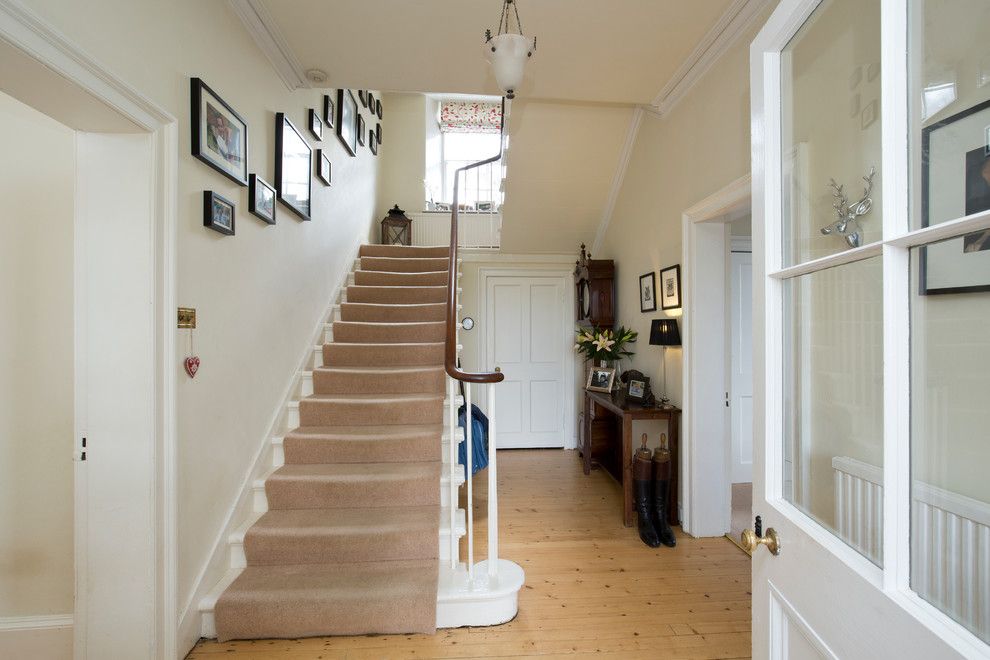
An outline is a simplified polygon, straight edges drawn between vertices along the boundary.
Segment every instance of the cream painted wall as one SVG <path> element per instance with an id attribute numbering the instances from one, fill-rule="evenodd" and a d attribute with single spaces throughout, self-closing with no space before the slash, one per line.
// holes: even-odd
<path id="1" fill-rule="evenodd" d="M 6 617 L 72 614 L 74 608 L 73 501 L 73 224 L 75 172 L 75 136 L 72 130 L 6 95 L 0 93 L 0 196 L 5 202 L 0 218 L 0 296 L 4 309 L 0 316 L 0 457 L 0 615 Z M 4 656 L 7 640 L 0 632 L 0 656 Z"/>
<path id="2" fill-rule="evenodd" d="M 381 184 L 378 191 L 377 219 L 384 218 L 390 208 L 397 203 L 407 214 L 422 211 L 424 207 L 424 184 L 426 163 L 424 146 L 427 138 L 425 117 L 428 98 L 422 94 L 385 93 L 382 98 L 383 116 L 388 119 L 387 133 L 383 133 L 383 144 L 378 148 L 381 161 Z"/>
<path id="3" fill-rule="evenodd" d="M 203 362 L 195 381 L 188 378 L 177 360 L 179 508 L 179 606 L 189 607 L 194 581 L 203 567 L 254 456 L 265 438 L 278 405 L 334 289 L 336 277 L 359 244 L 374 235 L 379 161 L 366 147 L 350 158 L 332 133 L 319 144 L 305 131 L 307 108 L 322 108 L 321 90 L 288 91 L 226 3 L 95 0 L 83 4 L 54 0 L 29 0 L 28 6 L 131 85 L 163 106 L 180 121 L 177 303 L 199 309 L 194 349 Z M 189 78 L 200 76 L 243 116 L 250 125 L 249 170 L 272 182 L 274 175 L 274 114 L 282 110 L 303 131 L 312 146 L 328 150 L 333 166 L 333 184 L 329 189 L 314 179 L 313 221 L 304 223 L 279 204 L 277 226 L 267 226 L 247 213 L 247 189 L 239 187 L 189 155 Z M 202 227 L 202 190 L 213 190 L 237 202 L 237 236 L 225 237 Z M 177 332 L 178 345 L 185 351 L 189 333 Z M 390 138 L 386 120 L 384 129 L 386 144 Z"/>

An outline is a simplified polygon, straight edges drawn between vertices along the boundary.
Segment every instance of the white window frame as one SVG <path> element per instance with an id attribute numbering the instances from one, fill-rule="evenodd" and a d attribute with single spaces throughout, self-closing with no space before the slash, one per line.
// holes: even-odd
<path id="1" fill-rule="evenodd" d="M 765 431 L 768 438 L 765 471 L 768 505 L 783 515 L 923 625 L 967 655 L 990 658 L 990 646 L 910 589 L 910 554 L 911 494 L 910 269 L 911 249 L 970 232 L 990 228 L 990 210 L 920 229 L 911 229 L 911 208 L 920 201 L 920 176 L 909 168 L 912 155 L 920 153 L 920 126 L 912 126 L 913 117 L 920 117 L 920 106 L 909 113 L 911 74 L 920 70 L 923 53 L 909 53 L 908 29 L 921 23 L 909 20 L 909 11 L 918 9 L 920 3 L 909 0 L 881 0 L 881 173 L 883 238 L 877 242 L 789 267 L 783 267 L 783 216 L 780 183 L 782 170 L 781 51 L 822 0 L 794 0 L 800 22 L 780 23 L 769 40 L 771 53 L 762 55 L 763 97 L 758 99 L 755 83 L 753 103 L 761 104 L 765 122 L 752 128 L 765 134 L 754 137 L 754 157 L 765 162 L 763 181 L 754 180 L 754 222 L 763 216 L 765 237 L 764 289 L 765 357 Z M 883 402 L 883 477 L 884 481 L 883 568 L 876 566 L 831 531 L 783 498 L 783 455 L 784 282 L 789 279 L 878 256 L 883 260 Z"/>
<path id="2" fill-rule="evenodd" d="M 446 143 L 449 132 L 440 132 L 440 138 L 441 142 L 440 151 L 441 198 L 439 202 L 452 205 L 453 199 L 446 199 L 446 190 L 450 187 L 453 193 L 452 182 L 448 175 L 446 152 Z M 493 213 L 503 202 L 500 186 L 501 178 L 497 164 L 490 164 L 474 170 L 470 176 L 481 176 L 483 171 L 488 171 L 493 185 Z M 496 149 L 489 155 L 480 155 L 473 161 L 463 161 L 467 164 L 485 159 L 495 154 Z M 465 177 L 464 185 L 468 182 L 469 178 Z"/>

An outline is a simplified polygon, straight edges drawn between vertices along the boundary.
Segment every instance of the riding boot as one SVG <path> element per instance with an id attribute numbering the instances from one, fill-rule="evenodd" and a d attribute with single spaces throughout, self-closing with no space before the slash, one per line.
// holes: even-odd
<path id="1" fill-rule="evenodd" d="M 654 453 L 652 457 L 654 482 L 654 525 L 661 543 L 666 546 L 673 548 L 676 544 L 676 539 L 673 531 L 668 522 L 669 487 L 671 472 L 671 455 L 667 448 L 666 435 L 661 434 L 661 445 Z"/>
<path id="2" fill-rule="evenodd" d="M 645 447 L 646 437 L 644 433 L 643 440 L 643 447 L 636 452 L 633 461 L 633 485 L 635 505 L 638 516 L 638 529 L 641 540 L 649 547 L 659 547 L 660 539 L 654 525 L 652 511 L 652 464 L 650 451 Z"/>

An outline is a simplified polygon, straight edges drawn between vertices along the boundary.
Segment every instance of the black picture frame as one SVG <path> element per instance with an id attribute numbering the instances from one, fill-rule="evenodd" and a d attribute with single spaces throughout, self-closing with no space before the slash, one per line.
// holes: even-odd
<path id="1" fill-rule="evenodd" d="M 374 156 L 378 156 L 378 143 L 376 135 L 374 129 L 369 129 L 369 135 L 368 142 L 369 148 Z"/>
<path id="2" fill-rule="evenodd" d="M 380 145 L 382 141 L 382 126 L 379 122 L 376 126 L 375 131 L 376 140 Z"/>
<path id="3" fill-rule="evenodd" d="M 212 191 L 204 191 L 204 226 L 225 235 L 235 236 L 236 208 L 235 203 Z M 229 209 L 229 215 L 225 212 Z"/>
<path id="4" fill-rule="evenodd" d="M 329 94 L 325 94 L 323 101 L 323 119 L 325 126 L 331 130 L 335 130 L 335 105 L 333 100 Z"/>
<path id="5" fill-rule="evenodd" d="M 331 162 L 325 150 L 321 149 L 317 149 L 316 166 L 316 177 L 327 186 L 331 186 L 332 176 L 332 169 Z"/>
<path id="6" fill-rule="evenodd" d="M 249 212 L 268 224 L 272 225 L 276 224 L 276 204 L 277 192 L 274 186 L 252 172 L 249 176 Z"/>
<path id="7" fill-rule="evenodd" d="M 378 118 L 380 121 L 383 117 L 383 113 L 382 104 L 379 98 L 376 102 L 376 107 L 375 111 Z"/>
<path id="8" fill-rule="evenodd" d="M 358 114 L 357 128 L 358 144 L 361 146 L 365 146 L 366 142 L 365 143 L 366 125 L 362 114 Z"/>
<path id="9" fill-rule="evenodd" d="M 362 106 L 367 108 L 368 103 L 366 90 L 362 89 L 358 91 L 358 96 Z"/>
<path id="10" fill-rule="evenodd" d="M 368 101 L 367 106 L 370 111 L 374 114 L 376 107 L 376 100 L 372 92 L 370 90 L 366 92 Z"/>
<path id="11" fill-rule="evenodd" d="M 358 107 L 353 94 L 350 89 L 339 89 L 337 100 L 337 135 L 343 145 L 351 156 L 356 156 L 358 143 L 358 119 L 360 115 Z"/>
<path id="12" fill-rule="evenodd" d="M 190 87 L 191 111 L 191 151 L 192 155 L 239 185 L 248 186 L 248 150 L 249 128 L 247 122 L 225 101 L 211 88 L 199 78 L 192 78 Z M 227 134 L 221 138 L 220 132 Z"/>
<path id="13" fill-rule="evenodd" d="M 318 112 L 314 109 L 310 108 L 308 111 L 309 125 L 309 131 L 317 141 L 322 141 L 323 135 L 323 122 Z"/>
<path id="14" fill-rule="evenodd" d="M 682 306 L 681 291 L 681 277 L 680 264 L 660 270 L 660 281 L 661 287 L 660 292 L 661 310 L 677 309 Z"/>
<path id="15" fill-rule="evenodd" d="M 283 113 L 279 112 L 276 116 L 275 167 L 275 185 L 278 199 L 290 210 L 304 220 L 311 220 L 312 188 L 312 150 L 301 133 Z M 305 159 L 305 163 L 297 162 Z"/>
<path id="16" fill-rule="evenodd" d="M 932 190 L 933 180 L 939 181 L 938 172 L 933 173 L 932 152 L 932 142 L 942 129 L 980 113 L 987 113 L 987 119 L 977 122 L 978 136 L 983 143 L 974 149 L 963 147 L 956 155 L 959 164 L 963 165 L 964 193 L 958 217 L 990 210 L 990 184 L 986 184 L 982 195 L 971 195 L 971 183 L 978 180 L 971 170 L 990 166 L 990 99 L 948 117 L 922 129 L 921 216 L 921 227 L 931 226 L 934 205 Z M 955 243 L 960 245 L 960 253 L 951 255 L 952 264 L 958 266 L 975 257 L 982 257 L 990 261 L 990 230 L 983 230 L 937 242 L 936 245 L 919 247 L 919 295 L 941 295 L 990 292 L 990 282 L 952 286 L 930 286 L 929 279 L 933 256 L 929 250 L 941 244 Z M 952 218 L 936 219 L 935 225 Z M 949 190 L 949 186 L 940 186 L 938 191 Z M 975 255 L 981 252 L 986 255 Z"/>
<path id="17" fill-rule="evenodd" d="M 656 311 L 657 307 L 656 302 L 656 286 L 655 273 L 652 271 L 639 277 L 641 311 L 642 313 Z"/>

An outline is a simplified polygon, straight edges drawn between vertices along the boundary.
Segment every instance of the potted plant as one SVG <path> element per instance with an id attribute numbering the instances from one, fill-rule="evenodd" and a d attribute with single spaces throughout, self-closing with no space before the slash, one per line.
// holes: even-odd
<path id="1" fill-rule="evenodd" d="M 593 360 L 596 366 L 608 366 L 613 362 L 618 361 L 625 357 L 630 357 L 634 354 L 626 348 L 629 343 L 635 342 L 638 336 L 638 332 L 620 326 L 617 330 L 605 329 L 578 329 L 576 335 L 575 350 L 581 353 L 589 360 Z"/>

